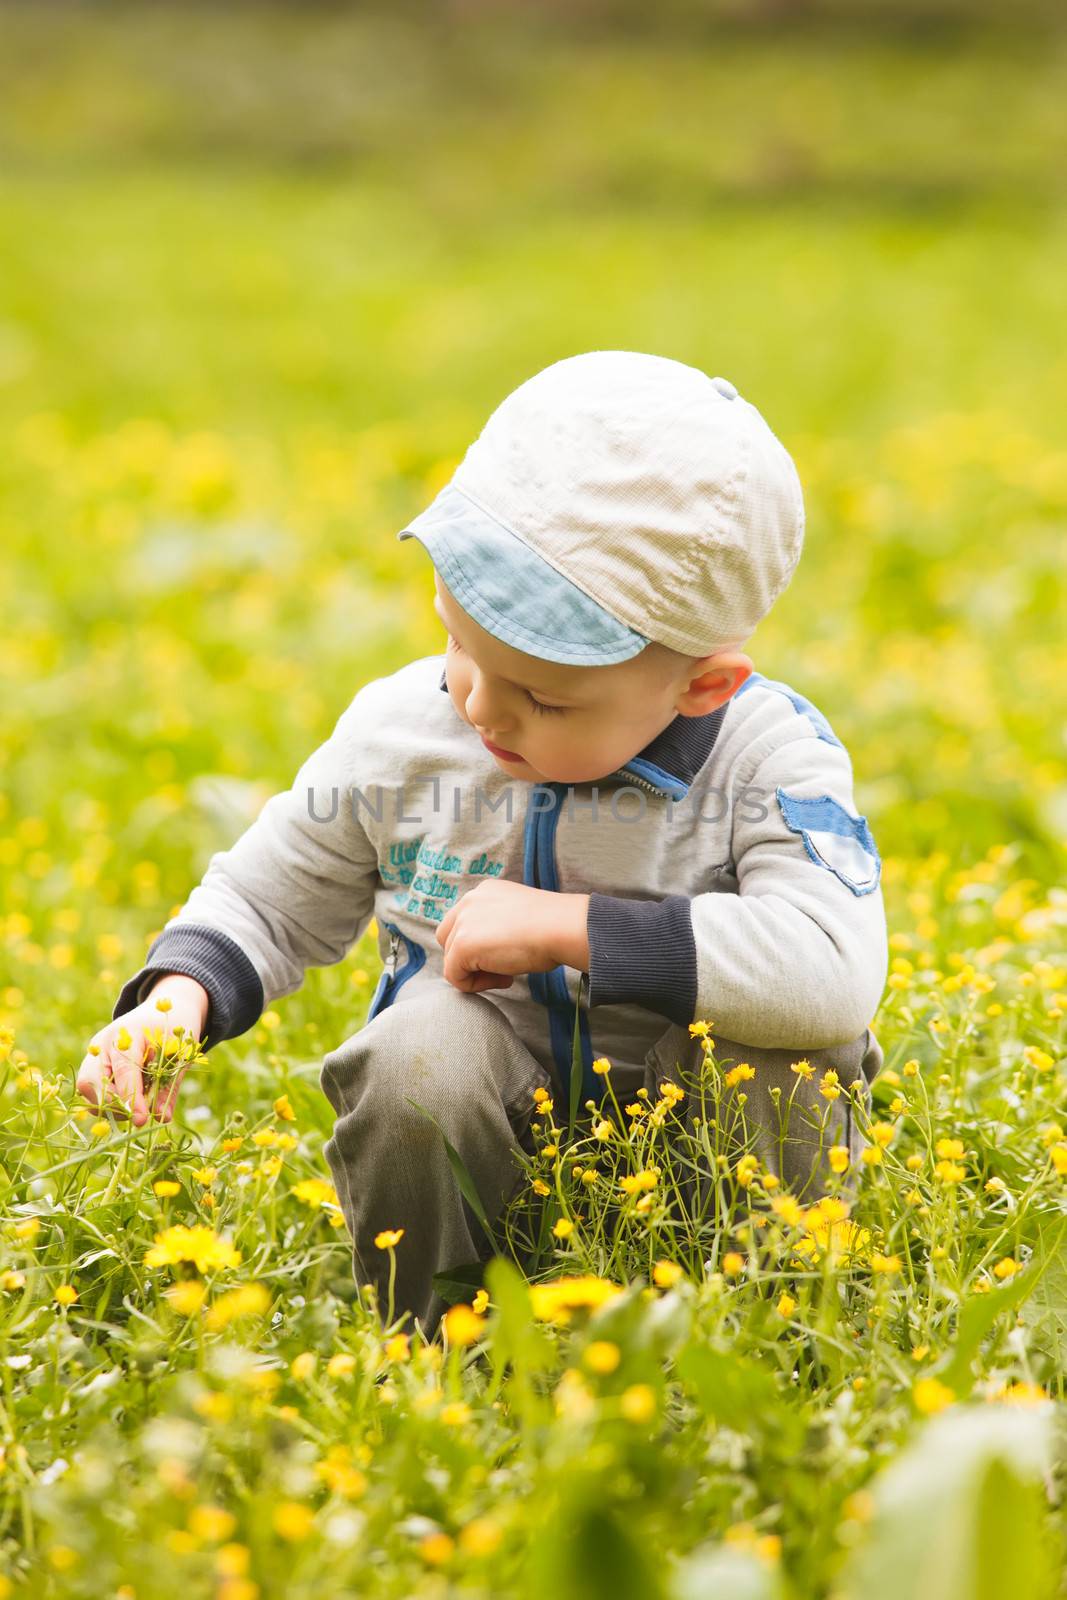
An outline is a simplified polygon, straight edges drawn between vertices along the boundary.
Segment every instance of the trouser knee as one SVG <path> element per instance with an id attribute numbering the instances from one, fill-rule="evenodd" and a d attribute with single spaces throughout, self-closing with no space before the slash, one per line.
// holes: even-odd
<path id="1" fill-rule="evenodd" d="M 714 1124 L 715 1147 L 730 1163 L 749 1152 L 782 1184 L 810 1201 L 824 1193 L 832 1175 L 846 1193 L 854 1189 L 871 1103 L 870 1085 L 885 1061 L 880 1044 L 870 1027 L 854 1041 L 813 1050 L 756 1047 L 715 1037 L 713 1045 L 714 1064 L 708 1059 L 702 1040 L 691 1038 L 686 1028 L 674 1027 L 662 1036 L 646 1059 L 646 1086 L 654 1094 L 665 1080 L 675 1080 L 686 1092 L 685 1116 L 689 1122 L 697 1115 Z M 846 1158 L 835 1157 L 836 1173 L 828 1155 L 835 1146 Z"/>

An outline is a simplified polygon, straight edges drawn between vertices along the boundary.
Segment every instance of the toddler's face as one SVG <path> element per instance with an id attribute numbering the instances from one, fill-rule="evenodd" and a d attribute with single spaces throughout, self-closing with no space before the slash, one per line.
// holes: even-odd
<path id="1" fill-rule="evenodd" d="M 435 609 L 447 630 L 446 675 L 448 691 L 457 713 L 479 733 L 490 755 L 510 776 L 532 782 L 580 783 L 604 778 L 634 757 L 679 714 L 705 715 L 731 696 L 754 668 L 748 656 L 728 650 L 704 658 L 686 657 L 653 642 L 631 660 L 606 666 L 582 667 L 559 664 L 516 650 L 489 633 L 460 606 L 435 572 Z"/>

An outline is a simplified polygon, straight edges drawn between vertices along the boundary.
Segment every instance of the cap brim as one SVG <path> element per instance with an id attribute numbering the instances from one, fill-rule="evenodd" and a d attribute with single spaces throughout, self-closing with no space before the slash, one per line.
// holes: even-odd
<path id="1" fill-rule="evenodd" d="M 423 545 L 452 596 L 487 632 L 521 652 L 562 664 L 591 666 L 612 664 L 632 658 L 646 646 L 648 639 L 619 621 L 512 532 L 450 483 L 397 537 L 402 540 L 413 536 Z"/>

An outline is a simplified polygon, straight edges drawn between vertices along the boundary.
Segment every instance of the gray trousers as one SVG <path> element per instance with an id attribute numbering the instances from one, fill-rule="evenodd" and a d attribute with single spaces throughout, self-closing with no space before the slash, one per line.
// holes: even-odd
<path id="1" fill-rule="evenodd" d="M 319 1081 L 338 1118 L 324 1150 L 351 1237 L 356 1282 L 374 1286 L 385 1314 L 390 1258 L 373 1243 L 379 1231 L 404 1228 L 395 1252 L 394 1313 L 410 1312 L 430 1336 L 446 1306 L 431 1282 L 435 1272 L 488 1257 L 491 1247 L 460 1190 L 442 1139 L 442 1130 L 461 1157 L 491 1222 L 495 1222 L 523 1179 L 515 1152 L 532 1149 L 533 1091 L 542 1086 L 554 1094 L 561 1113 L 560 1086 L 519 1039 L 499 1008 L 483 996 L 463 993 L 444 981 L 414 987 L 324 1058 Z M 863 1105 L 870 1110 L 870 1083 L 883 1063 L 882 1049 L 870 1029 L 854 1042 L 818 1050 L 760 1049 L 713 1037 L 718 1062 L 748 1062 L 756 1077 L 742 1083 L 749 1149 L 807 1204 L 824 1192 L 829 1172 L 824 1154 L 833 1143 L 849 1146 L 854 1169 L 864 1142 L 849 1089 L 859 1082 Z M 660 1083 L 699 1084 L 704 1057 L 701 1044 L 681 1025 L 669 1025 L 645 1058 L 643 1070 L 614 1084 L 621 1103 L 643 1085 L 654 1098 Z M 818 1094 L 818 1076 L 832 1066 L 843 1086 L 840 1098 L 830 1103 Z M 816 1070 L 810 1082 L 790 1072 L 790 1063 L 804 1057 Z M 689 1120 L 700 1113 L 699 1093 L 689 1092 L 680 1109 Z M 417 1102 L 439 1126 L 409 1102 Z"/>

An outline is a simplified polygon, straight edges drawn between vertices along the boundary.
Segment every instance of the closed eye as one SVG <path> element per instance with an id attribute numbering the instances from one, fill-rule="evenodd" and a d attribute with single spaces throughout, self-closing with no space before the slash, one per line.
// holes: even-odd
<path id="1" fill-rule="evenodd" d="M 528 691 L 524 691 L 531 708 L 538 714 L 563 714 L 568 708 L 561 706 L 547 704 L 539 701 Z"/>

